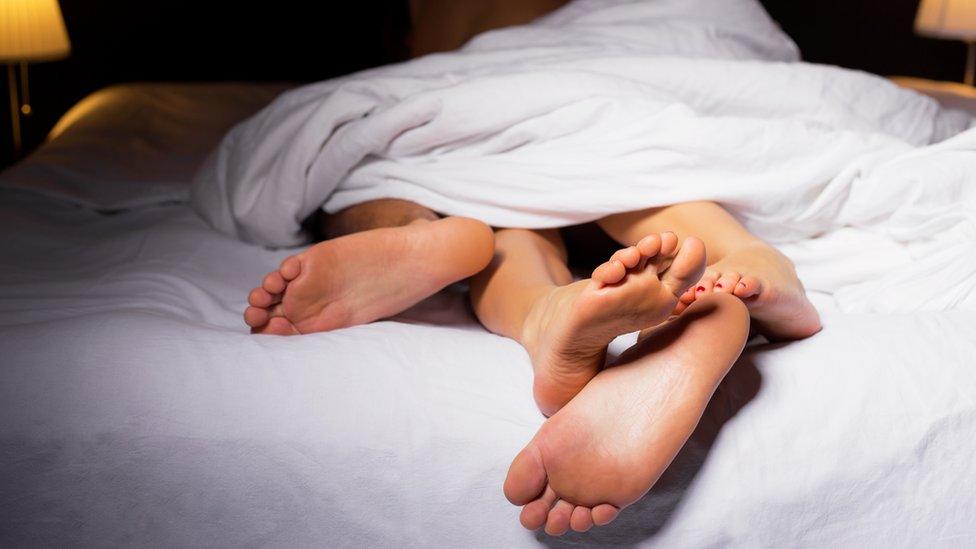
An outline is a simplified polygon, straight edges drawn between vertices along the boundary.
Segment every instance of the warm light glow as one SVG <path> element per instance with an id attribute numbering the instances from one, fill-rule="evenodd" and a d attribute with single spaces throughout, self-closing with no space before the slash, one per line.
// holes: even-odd
<path id="1" fill-rule="evenodd" d="M 920 4 L 915 22 L 915 29 L 920 34 L 939 38 L 958 39 L 966 41 L 976 41 L 976 0 L 923 0 Z"/>
<path id="2" fill-rule="evenodd" d="M 70 44 L 57 0 L 0 0 L 0 63 L 6 63 L 24 61 L 49 61 L 66 57 L 70 51 Z"/>

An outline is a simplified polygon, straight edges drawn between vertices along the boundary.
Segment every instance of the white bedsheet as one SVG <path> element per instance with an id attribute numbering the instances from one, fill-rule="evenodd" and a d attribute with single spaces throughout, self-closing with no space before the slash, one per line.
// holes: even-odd
<path id="1" fill-rule="evenodd" d="M 619 544 L 646 547 L 774 546 L 955 547 L 976 544 L 976 460 L 976 344 L 972 311 L 858 315 L 841 313 L 819 294 L 825 329 L 805 342 L 749 348 L 718 391 L 700 427 L 657 486 L 611 526 L 557 541 L 522 529 L 500 489 L 509 461 L 543 422 L 532 401 L 529 359 L 516 343 L 487 333 L 469 316 L 458 291 L 445 291 L 396 319 L 330 333 L 288 338 L 247 335 L 240 318 L 248 288 L 288 253 L 249 245 L 214 232 L 184 204 L 104 215 L 36 195 L 6 190 L 0 195 L 0 354 L 0 545 L 170 546 L 507 547 Z"/>

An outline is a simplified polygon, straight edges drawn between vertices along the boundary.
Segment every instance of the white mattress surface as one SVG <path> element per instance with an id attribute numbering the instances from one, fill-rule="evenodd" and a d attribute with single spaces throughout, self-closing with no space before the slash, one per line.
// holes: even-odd
<path id="1" fill-rule="evenodd" d="M 652 547 L 772 546 L 955 547 L 976 544 L 976 330 L 976 313 L 956 310 L 910 314 L 845 314 L 819 295 L 825 330 L 804 342 L 749 347 L 715 396 L 692 439 L 652 491 L 611 526 L 555 539 L 523 530 L 500 489 L 509 461 L 543 422 L 532 401 L 530 360 L 515 342 L 486 333 L 469 314 L 461 288 L 450 288 L 395 319 L 335 332 L 288 338 L 248 335 L 240 318 L 247 291 L 291 250 L 269 251 L 211 231 L 185 204 L 161 205 L 105 214 L 33 193 L 4 188 L 0 197 L 0 397 L 0 545 L 510 547 L 616 545 Z"/>

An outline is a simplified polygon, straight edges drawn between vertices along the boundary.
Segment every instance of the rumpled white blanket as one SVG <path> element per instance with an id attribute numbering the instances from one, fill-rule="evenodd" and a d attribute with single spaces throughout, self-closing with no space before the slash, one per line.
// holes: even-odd
<path id="1" fill-rule="evenodd" d="M 695 200 L 718 200 L 760 236 L 784 246 L 808 287 L 831 292 L 846 311 L 917 311 L 976 305 L 976 133 L 967 114 L 940 109 L 936 102 L 870 74 L 798 62 L 797 49 L 753 0 L 579 0 L 529 25 L 481 34 L 462 49 L 299 88 L 280 97 L 263 111 L 231 130 L 196 177 L 193 196 L 194 207 L 217 229 L 245 240 L 279 247 L 302 243 L 301 222 L 320 206 L 329 212 L 381 197 L 412 200 L 442 213 L 475 217 L 495 226 L 542 228 L 583 223 L 614 213 Z"/>

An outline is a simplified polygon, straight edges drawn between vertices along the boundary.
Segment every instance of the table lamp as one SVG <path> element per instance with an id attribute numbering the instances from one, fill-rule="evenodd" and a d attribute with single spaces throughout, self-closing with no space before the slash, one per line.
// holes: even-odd
<path id="1" fill-rule="evenodd" d="M 62 59 L 70 53 L 70 45 L 61 11 L 57 0 L 0 0 L 0 63 L 6 63 L 9 87 L 12 131 L 15 154 L 19 156 L 21 148 L 20 123 L 20 115 L 30 115 L 29 95 L 27 73 L 27 63 Z M 17 87 L 17 70 L 19 66 L 20 76 L 20 96 Z"/>
<path id="2" fill-rule="evenodd" d="M 967 85 L 973 86 L 976 75 L 976 0 L 922 0 L 919 6 L 915 22 L 915 29 L 918 34 L 935 38 L 952 39 L 962 40 L 968 44 L 968 51 L 965 81 Z"/>

